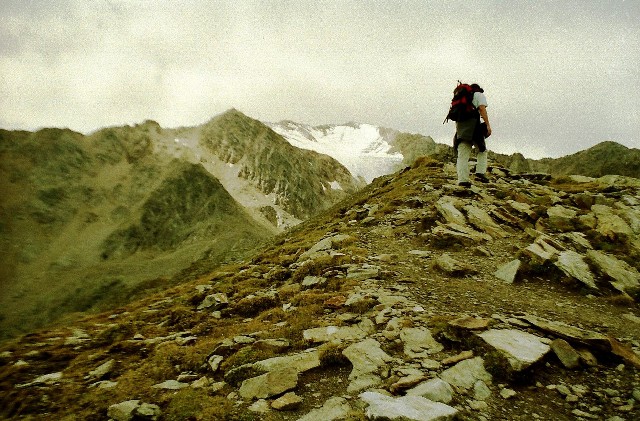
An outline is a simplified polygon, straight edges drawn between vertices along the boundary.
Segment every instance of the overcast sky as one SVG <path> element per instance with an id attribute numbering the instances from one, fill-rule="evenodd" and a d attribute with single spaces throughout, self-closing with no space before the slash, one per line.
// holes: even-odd
<path id="1" fill-rule="evenodd" d="M 167 128 L 201 124 L 232 107 L 258 120 L 274 122 L 286 119 L 314 125 L 361 122 L 432 136 L 436 141 L 449 143 L 454 130 L 454 123 L 442 124 L 457 80 L 479 83 L 486 90 L 493 133 L 488 146 L 499 153 L 521 152 L 529 158 L 555 157 L 577 152 L 608 139 L 640 149 L 640 0 L 536 1 L 500 0 L 473 1 L 383 0 L 340 1 L 176 0 L 1 0 L 0 5 L 0 128 L 35 130 L 42 127 L 67 127 L 87 134 L 101 127 L 140 123 L 151 118 Z"/>

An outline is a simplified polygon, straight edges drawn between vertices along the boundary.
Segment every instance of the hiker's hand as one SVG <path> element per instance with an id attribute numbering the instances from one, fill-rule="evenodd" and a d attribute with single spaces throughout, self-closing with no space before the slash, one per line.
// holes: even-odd
<path id="1" fill-rule="evenodd" d="M 487 132 L 486 136 L 487 138 L 491 136 L 492 131 L 490 126 L 488 124 L 487 126 Z"/>

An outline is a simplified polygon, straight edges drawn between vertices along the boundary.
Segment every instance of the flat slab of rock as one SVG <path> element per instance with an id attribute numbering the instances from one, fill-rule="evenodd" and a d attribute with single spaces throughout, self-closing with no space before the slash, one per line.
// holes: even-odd
<path id="1" fill-rule="evenodd" d="M 374 392 L 365 392 L 359 395 L 360 399 L 369 405 L 366 411 L 366 415 L 369 419 L 413 421 L 441 421 L 452 420 L 458 415 L 458 410 L 445 404 L 432 401 L 420 396 L 413 396 L 393 397 Z"/>
<path id="2" fill-rule="evenodd" d="M 505 356 L 512 370 L 516 372 L 522 371 L 543 358 L 550 350 L 550 346 L 542 342 L 540 337 L 523 331 L 512 329 L 492 329 L 478 334 L 482 339 Z"/>
<path id="3" fill-rule="evenodd" d="M 319 367 L 320 363 L 319 351 L 316 349 L 312 349 L 295 354 L 267 359 L 259 361 L 253 364 L 253 368 L 264 371 L 277 371 L 281 370 L 292 369 L 300 373 Z"/>
<path id="4" fill-rule="evenodd" d="M 290 368 L 281 370 L 274 371 L 243 381 L 239 391 L 240 396 L 246 399 L 265 399 L 291 390 L 296 388 L 298 380 L 298 371 Z"/>

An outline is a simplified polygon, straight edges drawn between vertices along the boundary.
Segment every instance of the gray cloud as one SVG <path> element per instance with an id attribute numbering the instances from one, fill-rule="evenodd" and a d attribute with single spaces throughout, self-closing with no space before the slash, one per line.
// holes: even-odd
<path id="1" fill-rule="evenodd" d="M 168 127 L 199 124 L 233 106 L 265 122 L 287 119 L 313 124 L 360 121 L 433 136 L 438 141 L 449 142 L 454 127 L 441 124 L 457 79 L 479 82 L 487 91 L 494 134 L 490 140 L 494 151 L 522 152 L 529 156 L 558 156 L 584 149 L 604 140 L 613 140 L 631 147 L 640 147 L 640 107 L 636 96 L 640 89 L 640 3 L 625 1 L 561 2 L 489 1 L 474 5 L 470 2 L 388 1 L 171 1 L 117 0 L 36 2 L 9 0 L 0 5 L 0 127 L 30 129 L 47 126 L 67 127 L 86 133 L 105 126 L 136 123 L 151 118 Z"/>

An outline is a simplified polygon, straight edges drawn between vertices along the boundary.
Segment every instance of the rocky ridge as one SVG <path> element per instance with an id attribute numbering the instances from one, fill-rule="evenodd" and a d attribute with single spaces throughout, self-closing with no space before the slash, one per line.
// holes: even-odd
<path id="1" fill-rule="evenodd" d="M 10 418 L 177 419 L 355 420 L 362 419 L 435 420 L 459 419 L 477 420 L 631 420 L 640 417 L 640 264 L 640 180 L 621 177 L 583 178 L 556 181 L 543 174 L 513 175 L 503 168 L 491 167 L 489 183 L 462 190 L 454 185 L 454 167 L 424 158 L 402 172 L 378 179 L 359 194 L 291 230 L 245 264 L 221 269 L 206 277 L 115 312 L 88 319 L 71 327 L 36 333 L 2 347 L 0 375 L 3 416 Z"/>

